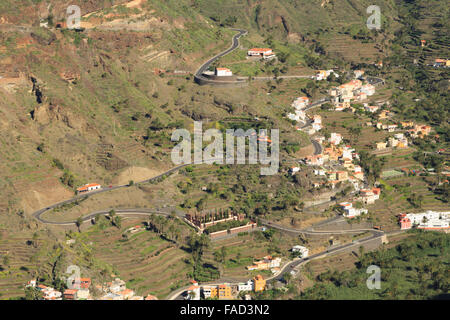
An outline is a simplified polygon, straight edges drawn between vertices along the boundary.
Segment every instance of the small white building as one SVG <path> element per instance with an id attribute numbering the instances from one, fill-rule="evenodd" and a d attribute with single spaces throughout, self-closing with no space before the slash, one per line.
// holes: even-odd
<path id="1" fill-rule="evenodd" d="M 252 280 L 249 280 L 245 283 L 239 283 L 238 286 L 238 292 L 245 291 L 252 291 L 254 287 L 253 282 Z"/>
<path id="2" fill-rule="evenodd" d="M 271 48 L 253 48 L 249 50 L 248 51 L 248 56 L 259 56 L 266 59 L 275 56 Z"/>
<path id="3" fill-rule="evenodd" d="M 200 300 L 200 287 L 196 281 L 192 281 L 192 285 L 188 288 L 187 293 L 188 291 L 188 299 L 193 300 Z"/>
<path id="4" fill-rule="evenodd" d="M 309 98 L 305 97 L 299 97 L 293 101 L 292 106 L 293 107 L 297 109 L 302 109 L 306 108 L 309 103 Z"/>
<path id="5" fill-rule="evenodd" d="M 77 190 L 79 193 L 88 192 L 101 189 L 101 185 L 96 183 L 89 183 L 91 184 L 87 184 L 78 188 Z"/>
<path id="6" fill-rule="evenodd" d="M 226 76 L 232 76 L 232 71 L 230 69 L 221 67 L 222 68 L 217 67 L 216 69 L 215 67 L 215 76 L 219 77 Z"/>
<path id="7" fill-rule="evenodd" d="M 302 255 L 300 255 L 301 258 L 305 258 L 308 257 L 309 253 L 309 251 L 306 247 L 298 245 L 294 246 L 293 246 L 291 250 L 293 252 L 298 252 Z"/>
<path id="8" fill-rule="evenodd" d="M 331 135 L 329 139 L 329 142 L 335 145 L 339 145 L 341 143 L 342 139 L 342 138 L 341 134 L 337 133 L 333 133 L 335 132 L 331 133 Z"/>

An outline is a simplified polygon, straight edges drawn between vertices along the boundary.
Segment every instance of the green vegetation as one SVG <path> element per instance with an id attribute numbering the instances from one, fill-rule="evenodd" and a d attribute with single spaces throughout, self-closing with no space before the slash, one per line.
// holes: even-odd
<path id="1" fill-rule="evenodd" d="M 313 287 L 308 289 L 297 298 L 304 299 L 428 299 L 438 299 L 449 293 L 449 280 L 450 242 L 447 234 L 431 232 L 415 232 L 395 248 L 379 250 L 361 255 L 355 272 L 347 271 L 342 272 L 330 271 L 321 274 L 316 278 L 317 284 Z M 367 266 L 374 265 L 381 267 L 381 290 L 369 290 L 366 285 L 366 281 L 369 276 L 366 272 Z"/>

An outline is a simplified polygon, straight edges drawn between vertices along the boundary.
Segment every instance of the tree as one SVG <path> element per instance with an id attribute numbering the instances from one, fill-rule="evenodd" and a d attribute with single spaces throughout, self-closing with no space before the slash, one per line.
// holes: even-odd
<path id="1" fill-rule="evenodd" d="M 120 216 L 116 216 L 114 220 L 114 223 L 117 228 L 120 229 L 121 227 L 122 218 Z"/>
<path id="2" fill-rule="evenodd" d="M 109 212 L 109 217 L 112 224 L 114 223 L 114 218 L 116 215 L 116 213 L 114 209 L 111 209 Z"/>
<path id="3" fill-rule="evenodd" d="M 43 296 L 43 292 L 33 287 L 26 287 L 25 290 L 25 300 L 42 300 Z"/>
<path id="4" fill-rule="evenodd" d="M 79 217 L 78 217 L 75 223 L 77 227 L 79 232 L 81 232 L 80 226 L 81 227 L 83 221 L 81 216 Z"/>

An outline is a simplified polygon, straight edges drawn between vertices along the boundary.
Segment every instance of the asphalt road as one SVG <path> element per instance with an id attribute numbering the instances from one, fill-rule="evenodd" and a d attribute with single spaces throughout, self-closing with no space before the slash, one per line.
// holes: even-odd
<path id="1" fill-rule="evenodd" d="M 350 247 L 359 245 L 359 246 L 363 243 L 379 238 L 385 233 L 380 231 L 369 237 L 362 239 L 357 240 L 353 242 L 331 248 L 319 253 L 310 256 L 305 258 L 296 259 L 284 265 L 278 274 L 272 276 L 265 279 L 268 282 L 274 280 L 279 280 L 283 279 L 284 275 L 291 272 L 297 267 L 310 261 L 321 258 L 334 253 L 348 249 Z M 167 298 L 169 300 L 183 300 L 183 294 L 187 289 L 189 287 L 183 287 L 170 294 Z M 220 284 L 226 282 L 232 284 L 237 284 L 243 281 L 233 281 L 221 279 L 217 281 L 213 284 L 209 283 L 199 284 L 202 285 L 209 285 Z"/>
<path id="2" fill-rule="evenodd" d="M 91 197 L 91 196 L 110 191 L 129 187 L 129 185 L 120 185 L 118 186 L 114 186 L 103 188 L 99 190 L 93 191 L 86 193 L 80 194 L 70 199 L 53 204 L 45 208 L 39 210 L 33 213 L 32 216 L 41 222 L 46 224 L 63 225 L 67 225 L 74 224 L 76 221 L 62 222 L 55 222 L 46 220 L 41 217 L 43 213 L 60 206 L 66 204 L 70 203 L 76 200 L 79 200 L 86 197 Z M 165 176 L 175 172 L 191 164 L 184 164 L 179 166 L 172 168 L 159 175 L 143 181 L 135 183 L 137 184 L 153 182 Z M 101 210 L 100 212 L 94 213 L 88 216 L 81 218 L 85 221 L 89 220 L 89 216 L 93 215 L 94 216 L 99 213 L 104 214 Z M 133 209 L 139 211 L 137 212 L 142 212 L 141 209 Z"/>

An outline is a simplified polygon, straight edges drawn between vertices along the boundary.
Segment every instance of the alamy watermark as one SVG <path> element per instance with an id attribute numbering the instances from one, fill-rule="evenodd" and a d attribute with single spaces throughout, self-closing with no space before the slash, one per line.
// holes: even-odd
<path id="1" fill-rule="evenodd" d="M 366 25 L 368 29 L 373 30 L 373 29 L 380 30 L 381 28 L 381 10 L 379 6 L 375 5 L 371 5 L 366 9 L 367 14 L 372 14 L 368 17 Z"/>
<path id="2" fill-rule="evenodd" d="M 367 274 L 371 274 L 367 280 L 366 283 L 368 289 L 370 290 L 377 289 L 381 289 L 381 268 L 375 265 L 371 265 L 367 268 L 366 272 Z"/>
<path id="3" fill-rule="evenodd" d="M 70 5 L 67 9 L 66 11 L 67 15 L 66 23 L 68 29 L 79 29 L 81 26 L 81 10 L 79 6 L 75 5 Z"/>
<path id="4" fill-rule="evenodd" d="M 80 279 L 81 273 L 79 267 L 75 265 L 71 265 L 67 267 L 66 274 L 68 274 L 71 276 L 67 277 L 66 284 L 68 289 L 80 289 L 80 284 L 81 286 Z"/>
<path id="5" fill-rule="evenodd" d="M 193 147 L 194 149 L 192 160 L 192 140 L 190 132 L 185 129 L 176 129 L 172 134 L 171 141 L 176 142 L 180 141 L 173 149 L 171 153 L 171 158 L 174 164 L 211 164 L 215 163 L 220 164 L 255 164 L 259 163 L 266 166 L 260 168 L 261 175 L 273 175 L 277 173 L 279 168 L 279 129 L 271 129 L 271 134 L 269 139 L 266 129 L 260 129 L 258 133 L 253 129 L 249 129 L 245 131 L 242 129 L 227 129 L 225 133 L 217 129 L 209 129 L 203 132 L 202 121 L 194 121 Z M 247 137 L 249 142 L 248 147 L 248 163 L 246 160 L 246 145 Z M 214 139 L 203 151 L 203 141 L 208 142 Z M 224 135 L 225 137 L 225 147 L 226 151 L 224 154 Z M 270 156 L 269 153 L 269 145 L 270 147 Z M 235 141 L 237 145 L 235 149 Z"/>

